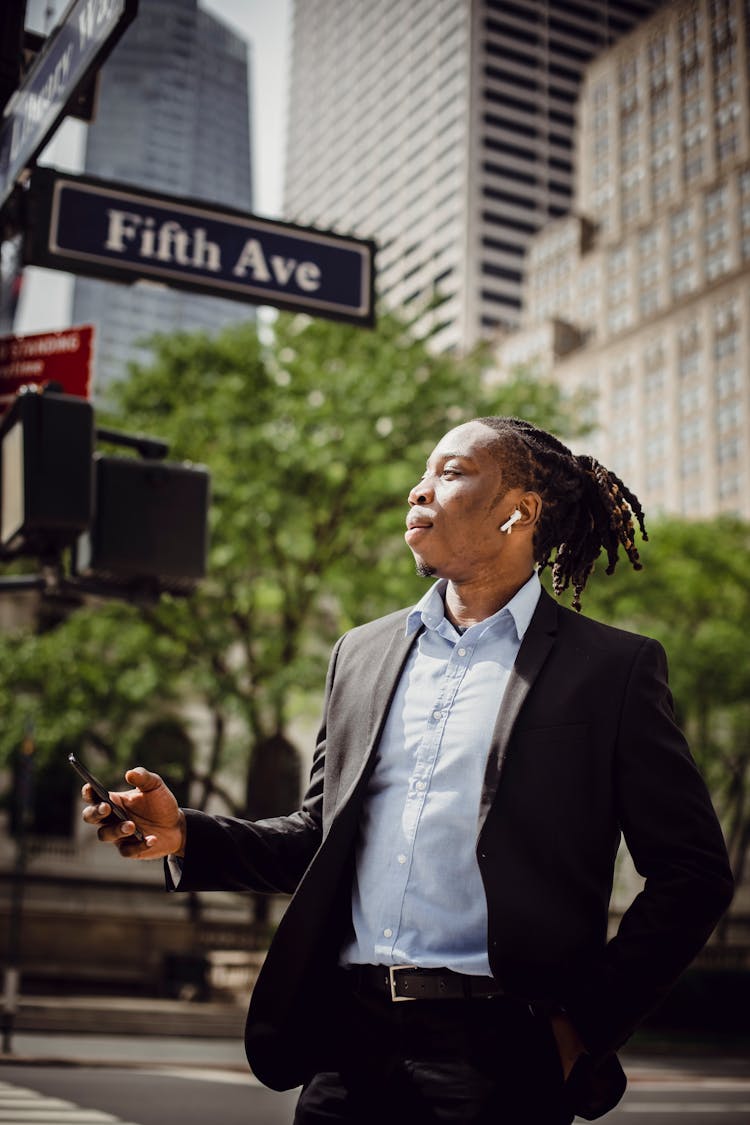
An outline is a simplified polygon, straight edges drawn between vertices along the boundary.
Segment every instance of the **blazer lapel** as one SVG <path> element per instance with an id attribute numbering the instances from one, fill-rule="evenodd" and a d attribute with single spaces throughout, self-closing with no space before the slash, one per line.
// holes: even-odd
<path id="1" fill-rule="evenodd" d="M 355 759 L 350 755 L 342 764 L 342 772 L 338 792 L 344 795 L 336 804 L 340 806 L 347 802 L 364 775 L 368 775 L 376 759 L 376 749 L 389 708 L 409 653 L 423 627 L 407 636 L 405 632 L 405 616 L 392 635 L 373 679 L 368 708 L 365 747 L 362 757 Z"/>
<path id="2" fill-rule="evenodd" d="M 478 829 L 480 834 L 495 796 L 512 732 L 521 708 L 547 657 L 553 644 L 557 630 L 557 605 L 543 589 L 538 604 L 525 635 L 509 678 L 495 724 L 484 778 L 480 803 Z"/>

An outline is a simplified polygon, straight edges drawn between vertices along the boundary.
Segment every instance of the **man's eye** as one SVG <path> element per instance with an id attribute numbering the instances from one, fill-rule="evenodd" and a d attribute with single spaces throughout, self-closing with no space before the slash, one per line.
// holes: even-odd
<path id="1" fill-rule="evenodd" d="M 458 469 L 450 467 L 446 467 L 443 471 L 443 476 L 458 476 L 462 475 Z"/>

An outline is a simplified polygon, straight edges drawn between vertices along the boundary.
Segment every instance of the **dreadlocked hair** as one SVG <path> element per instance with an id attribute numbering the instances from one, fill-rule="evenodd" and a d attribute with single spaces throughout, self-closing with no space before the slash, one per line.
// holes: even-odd
<path id="1" fill-rule="evenodd" d="M 605 573 L 612 574 L 616 567 L 621 546 L 634 570 L 642 568 L 635 542 L 635 518 L 643 540 L 647 541 L 643 510 L 638 499 L 616 475 L 589 455 L 576 455 L 554 436 L 523 420 L 511 417 L 485 417 L 474 420 L 494 430 L 501 437 L 500 458 L 507 489 L 519 487 L 538 492 L 543 502 L 534 538 L 534 552 L 540 571 L 550 565 L 554 592 L 559 598 L 571 585 L 573 589 L 573 608 L 580 613 L 582 592 L 602 550 L 606 552 L 608 563 Z"/>

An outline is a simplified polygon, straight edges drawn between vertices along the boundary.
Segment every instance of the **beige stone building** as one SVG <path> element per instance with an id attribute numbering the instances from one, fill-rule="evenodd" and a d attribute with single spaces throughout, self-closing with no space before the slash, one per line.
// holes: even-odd
<path id="1" fill-rule="evenodd" d="M 522 364 L 554 377 L 566 388 L 585 391 L 584 410 L 597 429 L 585 444 L 631 485 L 651 512 L 660 510 L 700 517 L 728 511 L 750 517 L 750 103 L 748 88 L 750 7 L 741 0 L 681 0 L 669 4 L 587 67 L 578 108 L 576 212 L 550 224 L 533 239 L 527 254 L 521 331 L 503 339 L 498 350 L 500 371 Z"/>

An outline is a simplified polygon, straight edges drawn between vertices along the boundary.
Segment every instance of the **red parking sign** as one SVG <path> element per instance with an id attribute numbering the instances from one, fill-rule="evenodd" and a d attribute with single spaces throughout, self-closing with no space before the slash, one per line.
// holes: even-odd
<path id="1" fill-rule="evenodd" d="M 15 335 L 0 337 L 0 414 L 7 410 L 21 386 L 32 384 L 42 387 L 52 382 L 57 383 L 64 393 L 89 399 L 91 382 L 93 326 L 88 325 L 69 328 L 63 331 L 19 336 Z"/>

